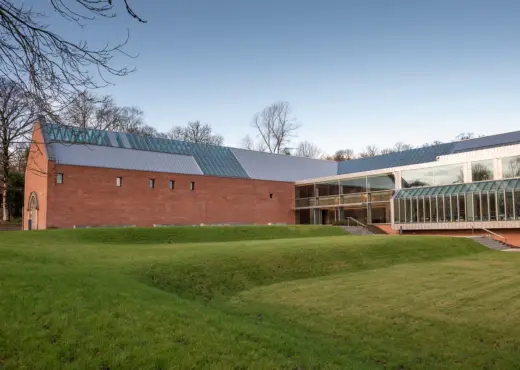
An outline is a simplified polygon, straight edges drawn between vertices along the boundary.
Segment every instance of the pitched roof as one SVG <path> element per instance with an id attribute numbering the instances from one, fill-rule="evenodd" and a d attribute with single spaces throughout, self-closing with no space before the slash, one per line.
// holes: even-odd
<path id="1" fill-rule="evenodd" d="M 438 156 L 453 154 L 470 151 L 516 144 L 520 143 L 520 131 L 513 132 L 448 143 L 441 144 L 382 155 L 371 157 L 339 162 L 338 165 L 338 174 L 347 174 L 366 171 L 432 162 L 436 161 Z"/>
<path id="2" fill-rule="evenodd" d="M 50 158 L 60 163 L 74 165 L 141 170 L 187 174 L 200 174 L 214 176 L 256 179 L 291 182 L 311 178 L 337 175 L 337 162 L 258 152 L 226 147 L 195 143 L 133 134 L 85 129 L 53 124 L 46 124 L 41 127 Z"/>
<path id="3" fill-rule="evenodd" d="M 85 129 L 61 125 L 43 124 L 42 131 L 50 158 L 56 160 L 60 163 L 88 166 L 118 168 L 188 174 L 200 174 L 214 176 L 257 179 L 289 182 L 403 166 L 431 162 L 435 162 L 439 156 L 520 143 L 520 131 L 431 146 L 371 157 L 338 162 L 252 151 L 240 149 L 125 133 Z"/>

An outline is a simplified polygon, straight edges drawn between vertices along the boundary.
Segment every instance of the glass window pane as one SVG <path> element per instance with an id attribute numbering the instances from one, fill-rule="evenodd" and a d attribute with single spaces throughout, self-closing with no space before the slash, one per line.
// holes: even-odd
<path id="1" fill-rule="evenodd" d="M 511 191 L 507 191 L 505 195 L 506 205 L 506 219 L 509 220 L 515 220 L 514 209 L 513 192 Z"/>
<path id="2" fill-rule="evenodd" d="M 481 198 L 481 203 L 482 217 L 482 221 L 489 221 L 489 194 L 487 193 L 482 193 Z"/>
<path id="3" fill-rule="evenodd" d="M 431 221 L 429 222 L 437 222 L 437 199 L 436 197 L 432 197 L 431 200 Z"/>
<path id="4" fill-rule="evenodd" d="M 492 180 L 494 179 L 493 172 L 493 160 L 482 160 L 484 161 L 479 161 L 471 163 L 472 169 L 472 181 L 476 182 L 477 181 L 481 181 Z"/>
<path id="5" fill-rule="evenodd" d="M 406 219 L 407 223 L 411 223 L 413 218 L 412 215 L 412 199 L 407 199 L 406 201 L 407 205 L 406 210 Z"/>
<path id="6" fill-rule="evenodd" d="M 402 188 L 409 188 L 416 187 L 433 185 L 433 173 L 431 167 L 426 169 L 420 169 L 416 170 L 402 171 L 401 175 L 402 179 Z"/>
<path id="7" fill-rule="evenodd" d="M 451 202 L 451 196 L 446 196 L 445 198 L 444 196 L 445 208 L 445 220 L 446 222 L 450 222 L 452 221 Z"/>
<path id="8" fill-rule="evenodd" d="M 461 163 L 456 165 L 451 165 L 447 166 L 437 167 L 433 169 L 434 185 L 447 185 L 464 183 L 463 166 Z"/>
<path id="9" fill-rule="evenodd" d="M 492 221 L 496 221 L 497 219 L 496 199 L 496 193 L 492 192 L 488 194 L 490 195 L 489 196 L 490 220 Z"/>
<path id="10" fill-rule="evenodd" d="M 402 223 L 406 223 L 406 200 L 404 199 L 399 199 L 399 211 L 400 213 L 399 218 L 401 222 Z"/>
<path id="11" fill-rule="evenodd" d="M 466 205 L 466 209 L 465 214 L 467 222 L 468 221 L 474 221 L 474 197 L 473 193 L 467 193 L 465 197 Z"/>
<path id="12" fill-rule="evenodd" d="M 459 207 L 459 221 L 466 221 L 466 205 L 465 196 L 464 194 L 460 194 L 458 195 Z M 471 193 L 470 196 L 471 198 Z"/>
<path id="13" fill-rule="evenodd" d="M 418 201 L 418 222 L 423 222 L 425 221 L 424 210 L 424 199 L 422 198 L 418 198 L 417 203 Z"/>
<path id="14" fill-rule="evenodd" d="M 476 193 L 474 193 L 473 196 L 473 208 L 474 212 L 473 213 L 473 217 L 474 221 L 480 221 L 481 219 L 481 209 L 480 198 L 480 194 Z"/>
<path id="15" fill-rule="evenodd" d="M 339 195 L 339 183 L 336 181 L 330 181 L 332 182 L 321 183 L 317 183 L 316 186 L 316 190 L 317 196 L 332 196 Z"/>
<path id="16" fill-rule="evenodd" d="M 498 219 L 502 221 L 505 220 L 505 196 L 504 191 L 500 191 L 497 193 L 498 209 L 497 213 Z"/>
<path id="17" fill-rule="evenodd" d="M 506 178 L 520 177 L 520 156 L 514 156 L 516 157 L 512 157 L 504 158 L 502 160 L 502 165 L 503 177 Z"/>
<path id="18" fill-rule="evenodd" d="M 445 220 L 445 219 L 444 200 L 442 196 L 438 196 L 437 199 L 437 214 L 438 222 L 444 222 Z"/>
<path id="19" fill-rule="evenodd" d="M 399 200 L 395 200 L 393 201 L 394 213 L 394 223 L 396 224 L 400 223 L 399 220 Z"/>
<path id="20" fill-rule="evenodd" d="M 418 202 L 417 198 L 413 198 L 412 201 L 412 221 L 413 223 L 417 223 L 418 221 Z"/>
<path id="21" fill-rule="evenodd" d="M 520 220 L 520 190 L 516 190 L 514 194 L 515 212 L 515 216 L 517 220 Z"/>
<path id="22" fill-rule="evenodd" d="M 297 186 L 295 187 L 296 195 L 296 199 L 307 198 L 314 197 L 314 185 L 312 184 L 310 185 Z"/>
<path id="23" fill-rule="evenodd" d="M 368 191 L 367 190 L 367 188 L 366 177 L 361 177 L 363 178 L 341 180 L 340 182 L 342 194 L 359 193 Z"/>
<path id="24" fill-rule="evenodd" d="M 452 221 L 457 222 L 455 221 L 459 221 L 459 207 L 458 198 L 456 195 L 452 195 L 451 198 L 452 216 Z"/>
<path id="25" fill-rule="evenodd" d="M 393 174 L 388 174 L 384 175 L 374 176 L 369 176 L 367 180 L 368 182 L 368 187 L 370 191 L 374 191 L 393 190 L 395 189 L 395 178 Z"/>
<path id="26" fill-rule="evenodd" d="M 424 222 L 431 222 L 430 209 L 430 200 L 429 198 L 425 198 L 424 201 L 424 211 L 425 215 L 424 218 Z"/>

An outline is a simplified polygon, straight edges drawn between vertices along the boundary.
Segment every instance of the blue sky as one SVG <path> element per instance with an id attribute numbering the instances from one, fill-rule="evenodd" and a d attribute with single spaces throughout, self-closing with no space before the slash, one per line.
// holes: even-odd
<path id="1" fill-rule="evenodd" d="M 140 24 L 126 15 L 120 6 L 118 18 L 96 22 L 85 29 L 51 19 L 52 27 L 78 39 L 88 36 L 95 43 L 122 41 L 129 28 L 131 36 L 127 51 L 140 54 L 136 59 L 118 58 L 116 62 L 137 67 L 137 72 L 130 76 L 110 79 L 115 85 L 102 91 L 113 95 L 120 104 L 138 106 L 145 111 L 147 123 L 163 131 L 193 119 L 211 124 L 216 132 L 224 135 L 226 145 L 237 146 L 244 135 L 255 133 L 250 127 L 252 115 L 275 100 L 287 100 L 292 104 L 295 116 L 302 125 L 297 140 L 310 140 L 329 153 L 340 148 L 352 148 L 358 151 L 371 143 L 383 148 L 399 141 L 416 145 L 435 140 L 448 141 L 458 133 L 470 131 L 479 134 L 493 134 L 520 129 L 520 2 L 515 0 L 438 0 L 434 1 L 342 0 L 311 1 L 307 0 L 275 0 L 247 1 L 243 0 L 145 1 L 131 0 L 134 10 L 147 20 L 148 24 Z"/>

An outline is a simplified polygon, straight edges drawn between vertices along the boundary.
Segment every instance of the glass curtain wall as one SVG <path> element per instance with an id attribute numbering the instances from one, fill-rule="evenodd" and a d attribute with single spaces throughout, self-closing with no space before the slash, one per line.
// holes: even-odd
<path id="1" fill-rule="evenodd" d="M 364 223 L 391 223 L 391 210 L 390 203 L 395 190 L 395 178 L 393 174 L 382 174 L 384 175 L 368 176 L 351 179 L 343 179 L 307 185 L 296 186 L 296 209 L 307 207 L 320 208 L 327 208 L 334 207 L 338 208 L 337 216 L 342 215 L 345 217 L 352 217 Z M 327 217 L 328 221 L 332 217 Z"/>
<path id="2" fill-rule="evenodd" d="M 504 180 L 462 184 L 446 186 L 403 189 L 394 196 L 394 206 L 396 210 L 394 217 L 394 223 L 424 223 L 482 221 L 503 221 L 520 220 L 520 179 Z"/>

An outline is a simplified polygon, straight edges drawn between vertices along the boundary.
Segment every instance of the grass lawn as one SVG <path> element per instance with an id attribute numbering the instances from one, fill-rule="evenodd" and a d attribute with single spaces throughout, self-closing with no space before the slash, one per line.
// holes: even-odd
<path id="1" fill-rule="evenodd" d="M 166 369 L 173 368 L 244 369 L 368 369 L 517 368 L 519 363 L 520 337 L 520 254 L 490 251 L 464 238 L 348 236 L 338 227 L 206 227 L 196 228 L 69 230 L 0 233 L 0 369 Z"/>

